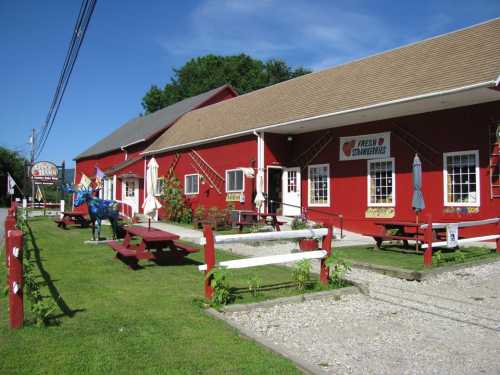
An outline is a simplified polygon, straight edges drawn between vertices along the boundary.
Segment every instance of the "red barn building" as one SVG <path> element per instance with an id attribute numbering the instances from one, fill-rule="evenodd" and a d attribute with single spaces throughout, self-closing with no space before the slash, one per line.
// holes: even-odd
<path id="1" fill-rule="evenodd" d="M 268 196 L 267 209 L 288 216 L 295 216 L 306 210 L 310 218 L 321 220 L 341 213 L 346 228 L 359 232 L 373 231 L 375 221 L 385 218 L 397 220 L 415 220 L 412 208 L 412 163 L 415 153 L 422 159 L 423 191 L 426 207 L 422 214 L 432 214 L 434 221 L 489 218 L 500 215 L 500 192 L 498 147 L 500 116 L 500 18 L 484 23 L 303 76 L 243 95 L 185 112 L 157 138 L 141 144 L 140 161 L 133 170 L 126 167 L 113 175 L 128 172 L 143 176 L 146 164 L 153 156 L 159 164 L 159 176 L 166 176 L 171 169 L 183 184 L 184 192 L 193 209 L 199 205 L 225 208 L 230 201 L 238 209 L 256 209 L 255 198 L 264 193 Z M 110 160 L 103 168 L 111 168 L 116 162 Z M 77 173 L 85 169 L 77 163 Z"/>
<path id="2" fill-rule="evenodd" d="M 144 172 L 145 168 L 144 157 L 141 153 L 149 146 L 171 125 L 184 114 L 192 110 L 234 97 L 238 94 L 228 84 L 199 95 L 186 99 L 148 115 L 135 118 L 125 124 L 80 154 L 75 159 L 76 163 L 75 172 L 75 183 L 80 182 L 82 174 L 95 179 L 96 167 L 105 172 L 106 176 L 101 194 L 103 198 L 120 200 L 131 206 L 134 213 L 140 212 L 144 197 Z"/>
<path id="3" fill-rule="evenodd" d="M 397 220 L 416 220 L 412 207 L 412 161 L 416 152 L 423 161 L 423 193 L 427 204 L 423 214 L 432 214 L 434 221 L 489 218 L 500 215 L 500 182 L 498 178 L 498 125 L 500 121 L 500 60 L 497 52 L 500 47 L 500 18 L 488 22 L 300 77 L 187 113 L 146 149 L 144 156 L 157 158 L 161 176 L 174 166 L 175 173 L 184 184 L 185 193 L 194 208 L 198 205 L 225 207 L 228 201 L 234 201 L 237 209 L 255 209 L 254 198 L 261 189 L 271 200 L 284 203 L 267 207 L 284 215 L 299 215 L 303 206 L 311 218 L 324 219 L 333 214 L 343 214 L 344 227 L 359 232 L 372 231 L 375 221 L 385 218 Z"/>

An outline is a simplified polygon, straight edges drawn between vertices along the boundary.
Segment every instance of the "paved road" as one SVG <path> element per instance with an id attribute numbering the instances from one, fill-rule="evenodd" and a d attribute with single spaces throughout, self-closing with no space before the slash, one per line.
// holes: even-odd
<path id="1" fill-rule="evenodd" d="M 7 213 L 7 208 L 0 208 L 0 224 L 1 222 L 0 231 L 0 238 L 3 242 L 4 230 L 4 223 Z"/>

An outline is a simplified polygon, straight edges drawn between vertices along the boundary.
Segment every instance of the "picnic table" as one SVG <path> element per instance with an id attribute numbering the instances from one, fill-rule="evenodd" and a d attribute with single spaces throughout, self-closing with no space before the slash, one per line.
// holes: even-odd
<path id="1" fill-rule="evenodd" d="M 60 214 L 62 214 L 62 218 L 55 220 L 59 228 L 67 229 L 68 225 L 79 225 L 83 228 L 89 226 L 91 222 L 88 218 L 87 214 L 83 212 L 71 211 L 65 211 Z"/>
<path id="2" fill-rule="evenodd" d="M 168 256 L 172 256 L 176 258 L 181 258 L 191 253 L 198 252 L 198 249 L 179 242 L 179 236 L 175 234 L 154 228 L 150 228 L 139 226 L 125 226 L 124 229 L 126 233 L 123 242 L 113 241 L 108 243 L 116 253 L 117 257 L 123 260 L 131 269 L 137 269 L 139 260 L 159 260 Z M 141 239 L 138 244 L 133 244 L 132 241 L 133 238 Z"/>
<path id="3" fill-rule="evenodd" d="M 280 226 L 285 223 L 277 220 L 277 214 L 273 213 L 261 213 L 253 211 L 240 211 L 240 220 L 236 223 L 239 227 L 239 231 L 242 232 L 245 226 L 251 226 L 257 223 L 266 224 L 272 226 L 276 231 L 280 231 Z"/>
<path id="4" fill-rule="evenodd" d="M 365 235 L 372 236 L 376 242 L 377 247 L 380 248 L 383 241 L 402 240 L 404 246 L 408 248 L 408 241 L 410 240 L 422 243 L 424 240 L 424 231 L 420 229 L 421 223 L 402 221 L 385 221 L 381 222 L 375 222 L 374 224 L 380 227 L 380 231 L 376 233 L 365 234 Z M 433 239 L 446 237 L 446 229 L 442 228 L 433 229 Z"/>

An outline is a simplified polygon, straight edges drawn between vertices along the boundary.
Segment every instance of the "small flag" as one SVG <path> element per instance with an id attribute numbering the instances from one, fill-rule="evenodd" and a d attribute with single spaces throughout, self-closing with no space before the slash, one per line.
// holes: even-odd
<path id="1" fill-rule="evenodd" d="M 11 173 L 7 173 L 7 194 L 12 195 L 14 195 L 14 187 L 18 185 L 16 183 L 15 181 L 10 174 Z"/>
<path id="2" fill-rule="evenodd" d="M 87 177 L 83 172 L 80 180 L 79 187 L 85 188 L 89 188 L 92 182 L 89 177 Z"/>
<path id="3" fill-rule="evenodd" d="M 96 165 L 96 182 L 97 188 L 99 188 L 103 187 L 103 181 L 105 177 L 105 175 L 103 171 L 98 167 Z"/>
<path id="4" fill-rule="evenodd" d="M 43 201 L 43 195 L 40 189 L 40 185 L 37 185 L 37 189 L 35 197 L 36 200 L 40 202 Z"/>

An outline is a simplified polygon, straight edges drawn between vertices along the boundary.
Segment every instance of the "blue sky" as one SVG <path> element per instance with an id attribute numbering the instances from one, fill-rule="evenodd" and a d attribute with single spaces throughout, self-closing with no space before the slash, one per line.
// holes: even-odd
<path id="1" fill-rule="evenodd" d="M 272 0 L 138 1 L 98 0 L 86 37 L 50 137 L 40 159 L 58 162 L 64 160 L 72 166 L 74 156 L 131 118 L 141 114 L 141 98 L 152 84 L 163 85 L 169 81 L 173 68 L 181 66 L 190 58 L 206 54 L 235 54 L 243 52 L 260 59 L 281 58 L 293 66 L 302 66 L 317 70 L 481 22 L 500 15 L 500 0 L 452 1 L 328 1 Z M 57 82 L 81 0 L 53 1 L 0 1 L 0 145 L 21 151 L 27 155 L 29 148 L 27 140 L 32 127 L 39 129 L 46 115 Z"/>

